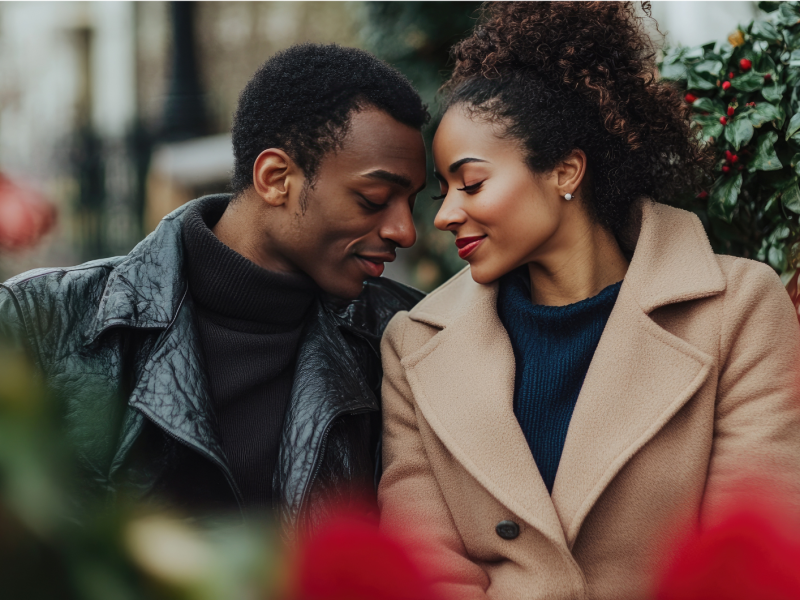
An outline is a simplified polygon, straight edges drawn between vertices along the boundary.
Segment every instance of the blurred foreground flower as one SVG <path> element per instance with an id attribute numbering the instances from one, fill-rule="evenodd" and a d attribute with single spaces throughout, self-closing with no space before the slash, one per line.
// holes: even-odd
<path id="1" fill-rule="evenodd" d="M 289 595 L 289 600 L 441 600 L 441 596 L 435 593 L 430 583 L 410 558 L 409 549 L 397 540 L 380 531 L 377 526 L 361 517 L 342 514 L 320 528 L 301 548 L 295 563 Z"/>
<path id="2" fill-rule="evenodd" d="M 55 208 L 35 191 L 19 186 L 0 173 L 0 250 L 15 250 L 29 247 L 37 243 L 45 233 L 49 231 L 55 222 Z"/>
<path id="3" fill-rule="evenodd" d="M 796 511 L 747 501 L 716 526 L 689 541 L 683 548 L 665 576 L 656 600 L 796 600 L 800 598 L 800 538 L 795 523 L 797 519 Z"/>

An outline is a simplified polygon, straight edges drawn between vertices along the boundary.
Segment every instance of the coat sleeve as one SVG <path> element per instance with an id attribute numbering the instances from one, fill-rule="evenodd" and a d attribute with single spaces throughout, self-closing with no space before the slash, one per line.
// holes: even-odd
<path id="1" fill-rule="evenodd" d="M 771 501 L 778 498 L 800 508 L 800 381 L 798 375 L 800 364 L 800 329 L 792 304 L 777 275 L 766 265 L 739 258 L 732 264 L 725 296 L 720 340 L 719 379 L 716 403 L 714 439 L 700 525 L 708 526 L 718 520 L 720 513 L 731 501 L 734 494 L 747 493 Z"/>
<path id="2" fill-rule="evenodd" d="M 388 326 L 381 345 L 384 374 L 382 389 L 383 415 L 383 450 L 384 472 L 378 491 L 378 500 L 381 513 L 381 528 L 406 540 L 409 548 L 419 564 L 436 583 L 444 598 L 486 600 L 489 578 L 485 571 L 467 558 L 466 550 L 427 457 L 423 440 L 418 427 L 416 406 L 401 363 L 404 329 L 408 322 L 406 313 L 398 313 Z"/>

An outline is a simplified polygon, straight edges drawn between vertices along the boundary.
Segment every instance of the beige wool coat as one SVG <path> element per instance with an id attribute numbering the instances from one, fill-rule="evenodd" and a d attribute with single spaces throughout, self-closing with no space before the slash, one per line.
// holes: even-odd
<path id="1" fill-rule="evenodd" d="M 532 599 L 623 599 L 649 597 L 675 538 L 712 523 L 743 477 L 756 473 L 760 480 L 749 485 L 757 491 L 779 486 L 795 502 L 800 495 L 800 397 L 796 372 L 800 361 L 800 331 L 793 307 L 775 272 L 755 261 L 714 254 L 699 220 L 691 213 L 647 201 L 642 206 L 640 232 L 631 264 L 577 400 L 551 495 L 547 491 L 513 411 L 515 361 L 509 338 L 496 312 L 497 285 L 476 285 L 466 268 L 410 311 L 397 314 L 383 336 L 384 472 L 379 489 L 382 527 L 416 538 L 428 546 L 422 560 L 453 598 Z M 497 523 L 511 520 L 519 526 L 518 538 L 505 539 L 496 532 Z"/>

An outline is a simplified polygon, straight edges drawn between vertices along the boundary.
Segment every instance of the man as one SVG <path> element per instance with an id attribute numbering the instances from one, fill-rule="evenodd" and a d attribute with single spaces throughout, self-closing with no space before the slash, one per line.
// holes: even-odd
<path id="1" fill-rule="evenodd" d="M 401 74 L 362 50 L 306 44 L 276 54 L 259 69 L 241 94 L 232 131 L 234 154 L 233 193 L 200 198 L 173 212 L 127 256 L 100 260 L 71 268 L 35 270 L 0 285 L 0 332 L 28 347 L 63 409 L 65 427 L 78 452 L 82 488 L 93 495 L 122 493 L 142 499 L 159 498 L 192 514 L 237 508 L 245 512 L 279 506 L 285 523 L 312 525 L 331 501 L 346 501 L 351 489 L 372 484 L 379 475 L 379 336 L 394 313 L 414 306 L 422 294 L 379 276 L 397 248 L 412 246 L 416 236 L 411 215 L 416 194 L 425 186 L 425 152 L 420 130 L 429 117 L 417 93 Z"/>

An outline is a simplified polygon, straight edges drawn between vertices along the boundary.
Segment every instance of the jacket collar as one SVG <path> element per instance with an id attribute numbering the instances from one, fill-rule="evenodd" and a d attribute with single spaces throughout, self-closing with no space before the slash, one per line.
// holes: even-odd
<path id="1" fill-rule="evenodd" d="M 711 296 L 725 290 L 725 281 L 698 218 L 690 213 L 647 201 L 641 204 L 641 225 L 635 251 L 618 299 L 596 351 L 573 414 L 551 497 L 547 491 L 513 411 L 515 361 L 510 341 L 496 311 L 498 284 L 476 285 L 466 269 L 410 311 L 409 318 L 442 329 L 426 345 L 402 360 L 415 400 L 433 430 L 464 468 L 515 515 L 542 533 L 567 555 L 587 514 L 616 474 L 649 439 L 656 434 L 700 387 L 711 370 L 712 358 L 658 326 L 648 315 L 659 306 Z M 652 364 L 664 364 L 670 368 L 653 369 Z"/>
<path id="2" fill-rule="evenodd" d="M 173 321 L 186 291 L 186 282 L 183 270 L 183 249 L 181 231 L 186 212 L 198 199 L 179 207 L 161 221 L 155 231 L 138 244 L 121 263 L 116 266 L 109 276 L 95 317 L 85 332 L 87 343 L 92 343 L 107 329 L 118 326 L 152 329 L 165 329 Z M 219 194 L 220 200 L 230 196 Z"/>

